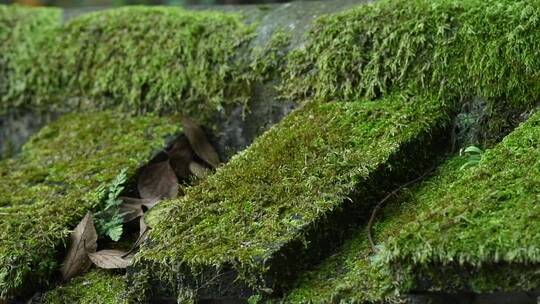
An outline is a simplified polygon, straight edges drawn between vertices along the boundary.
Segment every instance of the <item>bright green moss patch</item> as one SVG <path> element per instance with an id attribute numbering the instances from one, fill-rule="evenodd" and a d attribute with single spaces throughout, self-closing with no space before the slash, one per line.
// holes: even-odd
<path id="1" fill-rule="evenodd" d="M 124 168 L 128 168 L 128 174 L 133 174 L 137 168 L 150 158 L 152 152 L 164 146 L 166 136 L 179 132 L 179 123 L 167 118 L 160 118 L 152 115 L 133 118 L 107 112 L 68 115 L 45 127 L 24 146 L 22 152 L 15 158 L 0 161 L 0 235 L 0 297 L 6 297 L 28 288 L 37 283 L 44 283 L 52 272 L 58 268 L 57 254 L 68 239 L 70 231 L 89 209 L 99 209 L 96 199 L 96 188 L 101 184 L 107 184 Z"/>
<path id="2" fill-rule="evenodd" d="M 468 102 L 479 96 L 486 101 L 487 120 L 484 132 L 490 136 L 489 144 L 493 144 L 513 126 L 509 117 L 534 106 L 540 98 L 540 57 L 536 55 L 540 45 L 540 0 L 488 0 L 381 0 L 339 13 L 321 17 L 312 29 L 306 46 L 290 53 L 281 88 L 282 92 L 286 97 L 294 99 L 317 98 L 327 100 L 355 100 L 361 98 L 377 98 L 397 89 L 412 88 L 431 92 L 447 100 Z"/>
<path id="3" fill-rule="evenodd" d="M 122 296 L 126 288 L 125 280 L 122 276 L 101 270 L 94 270 L 74 279 L 65 285 L 60 286 L 45 294 L 43 301 L 44 304 L 92 304 L 127 303 Z"/>
<path id="4" fill-rule="evenodd" d="M 8 93 L 13 88 L 24 89 L 24 78 L 29 71 L 28 68 L 38 64 L 32 60 L 38 51 L 38 46 L 47 36 L 51 32 L 56 28 L 60 26 L 61 16 L 61 11 L 57 9 L 45 8 L 29 8 L 18 6 L 12 6 L 0 5 L 0 114 L 9 107 L 16 106 Z"/>
<path id="5" fill-rule="evenodd" d="M 239 56 L 238 50 L 244 46 L 251 36 L 252 28 L 241 22 L 241 15 L 216 12 L 194 12 L 172 7 L 128 7 L 86 14 L 69 21 L 55 35 L 55 39 L 45 46 L 33 64 L 39 63 L 34 69 L 22 91 L 12 88 L 19 97 L 38 105 L 65 104 L 67 99 L 73 107 L 108 108 L 117 106 L 131 113 L 174 111 L 180 111 L 192 116 L 205 118 L 229 104 L 244 104 L 250 95 L 251 81 L 246 58 Z"/>
<path id="6" fill-rule="evenodd" d="M 382 190 L 398 176 L 403 176 L 413 168 L 429 165 L 429 155 L 435 148 L 430 143 L 439 141 L 438 133 L 448 120 L 448 108 L 440 102 L 427 96 L 392 95 L 386 99 L 374 102 L 309 103 L 289 116 L 258 139 L 245 151 L 239 154 L 202 183 L 189 189 L 185 197 L 164 203 L 149 215 L 148 221 L 152 227 L 150 245 L 138 255 L 138 267 L 157 266 L 157 276 L 182 277 L 184 286 L 201 284 L 212 287 L 212 280 L 204 284 L 208 270 L 224 271 L 232 269 L 239 274 L 239 282 L 261 290 L 286 288 L 289 278 L 296 275 L 295 270 L 325 249 L 324 236 L 338 242 L 347 222 L 358 220 L 358 214 L 371 203 L 369 198 L 375 195 L 369 186 Z M 383 182 L 374 185 L 378 175 L 384 176 Z M 356 203 L 350 203 L 352 198 L 357 198 Z"/>
<path id="7" fill-rule="evenodd" d="M 540 115 L 536 114 L 493 149 L 488 150 L 477 168 L 460 169 L 466 160 L 455 156 L 439 168 L 435 175 L 390 203 L 374 226 L 374 237 L 381 251 L 378 255 L 371 252 L 365 230 L 360 231 L 339 250 L 337 254 L 328 259 L 315 270 L 304 273 L 296 288 L 286 297 L 285 302 L 296 303 L 335 303 L 341 301 L 348 303 L 380 302 L 396 298 L 397 294 L 417 289 L 452 292 L 459 291 L 487 292 L 500 291 L 535 290 L 540 286 L 538 251 L 538 238 L 540 234 L 534 221 L 540 214 L 539 203 L 540 163 Z"/>

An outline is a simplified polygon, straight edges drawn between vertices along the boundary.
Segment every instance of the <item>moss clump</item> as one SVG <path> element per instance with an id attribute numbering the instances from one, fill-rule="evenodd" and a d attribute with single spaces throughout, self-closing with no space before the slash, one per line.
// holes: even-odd
<path id="1" fill-rule="evenodd" d="M 486 112 L 491 119 L 487 121 L 484 132 L 491 135 L 489 145 L 500 139 L 499 135 L 513 126 L 507 116 L 516 115 L 533 106 L 540 98 L 540 58 L 536 55 L 540 45 L 540 33 L 536 30 L 540 24 L 540 1 L 488 0 L 384 0 L 320 18 L 312 28 L 306 47 L 292 51 L 288 57 L 289 63 L 283 75 L 282 94 L 291 99 L 319 98 L 326 100 L 354 100 L 362 98 L 377 98 L 395 90 L 406 88 L 431 92 L 447 100 L 463 102 L 479 97 L 486 100 Z"/>
<path id="2" fill-rule="evenodd" d="M 207 272 L 234 270 L 239 278 L 238 283 L 269 292 L 268 288 L 278 292 L 289 284 L 289 280 L 312 259 L 334 245 L 328 239 L 338 242 L 347 224 L 358 220 L 358 214 L 372 203 L 369 198 L 375 195 L 370 187 L 384 189 L 395 186 L 391 181 L 408 173 L 410 169 L 429 164 L 430 132 L 436 134 L 448 119 L 448 107 L 429 96 L 409 97 L 405 95 L 393 95 L 384 100 L 373 102 L 327 103 L 310 103 L 296 111 L 255 141 L 247 150 L 237 155 L 226 165 L 200 184 L 189 189 L 183 198 L 162 203 L 148 218 L 151 228 L 149 247 L 143 249 L 137 257 L 139 268 L 157 267 L 156 276 L 170 277 L 174 284 L 183 281 L 183 287 L 197 285 L 218 289 Z M 375 182 L 376 176 L 384 176 L 384 182 Z M 351 197 L 359 199 L 351 204 Z M 236 275 L 227 277 L 232 281 Z"/>
<path id="3" fill-rule="evenodd" d="M 93 270 L 80 277 L 75 278 L 64 286 L 60 286 L 51 291 L 46 293 L 43 300 L 43 304 L 92 304 L 127 303 L 122 296 L 125 291 L 126 287 L 125 281 L 123 277 L 103 270 Z"/>
<path id="4" fill-rule="evenodd" d="M 179 128 L 173 120 L 149 115 L 136 118 L 130 118 L 109 112 L 95 112 L 97 113 L 74 114 L 68 115 L 45 127 L 24 146 L 22 152 L 15 158 L 0 161 L 0 235 L 0 298 L 5 298 L 23 291 L 30 291 L 34 284 L 45 283 L 53 271 L 58 268 L 57 259 L 58 250 L 68 241 L 70 231 L 84 215 L 88 209 L 100 209 L 99 203 L 96 199 L 98 185 L 110 183 L 122 168 L 126 168 L 131 175 L 143 162 L 148 160 L 154 150 L 164 146 L 164 137 L 178 132 Z"/>
<path id="5" fill-rule="evenodd" d="M 66 99 L 75 107 L 103 108 L 118 107 L 131 113 L 180 111 L 197 118 L 204 118 L 230 104 L 241 104 L 246 102 L 251 93 L 251 75 L 245 72 L 249 69 L 248 59 L 238 55 L 251 36 L 252 28 L 242 23 L 240 15 L 230 13 L 210 12 L 189 12 L 180 8 L 146 7 L 128 7 L 86 14 L 71 20 L 55 33 L 55 39 L 44 45 L 36 61 L 40 65 L 34 67 L 23 89 L 13 88 L 14 94 L 35 106 L 51 106 L 59 103 L 64 107 Z"/>
<path id="6" fill-rule="evenodd" d="M 333 256 L 320 265 L 316 270 L 304 273 L 296 288 L 284 299 L 288 303 L 334 303 L 342 301 L 348 303 L 381 302 L 395 300 L 399 294 L 414 289 L 451 292 L 462 291 L 483 292 L 529 290 L 536 290 L 540 284 L 538 253 L 536 249 L 539 233 L 536 226 L 531 224 L 540 213 L 537 206 L 540 178 L 540 113 L 532 117 L 494 149 L 488 150 L 477 168 L 460 169 L 466 160 L 460 157 L 454 157 L 441 166 L 435 175 L 390 203 L 374 227 L 374 236 L 379 245 L 380 253 L 374 254 L 370 248 L 365 230 L 360 231 L 352 238 Z"/>
<path id="7" fill-rule="evenodd" d="M 36 66 L 36 64 L 33 59 L 38 51 L 38 47 L 54 29 L 60 26 L 61 16 L 61 11 L 57 9 L 45 8 L 28 8 L 17 6 L 12 6 L 0 5 L 0 112 L 1 113 L 9 107 L 16 106 L 8 93 L 13 88 L 24 89 L 24 78 L 29 71 L 28 67 Z"/>

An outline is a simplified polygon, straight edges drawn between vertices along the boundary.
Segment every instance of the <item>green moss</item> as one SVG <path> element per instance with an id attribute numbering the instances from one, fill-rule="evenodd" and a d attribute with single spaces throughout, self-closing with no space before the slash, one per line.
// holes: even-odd
<path id="1" fill-rule="evenodd" d="M 287 98 L 301 100 L 312 98 L 328 100 L 354 100 L 362 98 L 374 99 L 399 89 L 411 89 L 429 91 L 447 100 L 458 102 L 468 101 L 478 97 L 486 100 L 488 116 L 495 118 L 487 121 L 484 132 L 496 138 L 503 131 L 513 127 L 508 120 L 508 108 L 516 115 L 533 106 L 540 98 L 540 59 L 536 54 L 540 46 L 540 33 L 536 30 L 540 21 L 540 1 L 490 0 L 383 0 L 319 18 L 311 31 L 306 46 L 290 53 L 281 88 L 282 94 Z"/>
<path id="2" fill-rule="evenodd" d="M 28 76 L 23 91 L 13 87 L 13 94 L 34 106 L 65 106 L 67 99 L 71 106 L 95 109 L 117 107 L 132 113 L 180 111 L 197 118 L 205 118 L 228 105 L 245 103 L 250 95 L 252 75 L 245 72 L 249 69 L 248 58 L 239 55 L 239 51 L 251 37 L 252 28 L 242 23 L 240 15 L 230 13 L 210 12 L 188 12 L 180 8 L 148 7 L 129 7 L 86 14 L 71 20 L 56 32 L 54 39 L 43 45 L 40 53 L 33 63 L 38 62 Z"/>
<path id="3" fill-rule="evenodd" d="M 19 6 L 12 6 L 0 5 L 0 109 L 0 113 L 4 111 L 9 107 L 16 106 L 12 101 L 8 91 L 12 88 L 22 89 L 24 85 L 24 77 L 28 71 L 28 67 L 36 64 L 32 59 L 38 51 L 38 46 L 47 35 L 60 25 L 61 15 L 61 11 L 57 9 L 45 8 L 27 8 Z"/>
<path id="4" fill-rule="evenodd" d="M 540 263 L 540 252 L 537 245 L 540 240 L 540 226 L 531 224 L 540 214 L 539 200 L 540 194 L 540 113 L 536 113 L 493 149 L 486 151 L 478 165 L 464 173 L 460 178 L 440 189 L 426 194 L 421 199 L 426 201 L 427 207 L 417 214 L 417 220 L 403 228 L 399 236 L 389 243 L 385 251 L 386 257 L 390 263 L 422 269 L 431 264 L 439 264 L 451 266 L 460 265 L 475 267 L 499 263 L 503 264 L 536 265 Z M 536 282 L 540 281 L 537 274 Z M 537 266 L 531 267 L 537 270 Z"/>
<path id="5" fill-rule="evenodd" d="M 385 180 L 377 185 L 382 192 L 395 176 L 420 166 L 430 152 L 430 132 L 436 133 L 448 120 L 448 107 L 428 96 L 393 95 L 379 102 L 310 103 L 290 115 L 202 183 L 187 190 L 186 197 L 163 203 L 147 219 L 152 227 L 150 245 L 137 256 L 139 267 L 157 264 L 157 277 L 176 274 L 187 277 L 183 279 L 185 287 L 198 280 L 195 285 L 204 283 L 208 268 L 216 268 L 218 272 L 229 267 L 239 273 L 239 282 L 251 285 L 252 289 L 284 288 L 295 267 L 300 267 L 324 248 L 314 240 L 308 241 L 315 236 L 332 238 L 338 243 L 345 223 L 357 220 L 357 214 L 371 203 L 371 189 L 379 173 Z M 344 222 L 335 232 L 331 228 L 342 214 Z M 358 202 L 348 206 L 351 197 L 358 197 Z M 406 160 L 411 168 L 399 166 Z M 404 148 L 411 144 L 414 153 Z"/>
<path id="6" fill-rule="evenodd" d="M 64 286 L 60 286 L 51 291 L 46 293 L 43 300 L 43 304 L 94 304 L 127 303 L 122 296 L 126 288 L 126 284 L 123 277 L 103 270 L 92 270 L 84 275 L 76 278 L 71 281 Z"/>
<path id="7" fill-rule="evenodd" d="M 459 156 L 452 158 L 439 168 L 435 175 L 388 204 L 374 226 L 374 236 L 380 251 L 377 255 L 371 251 L 365 230 L 360 231 L 352 238 L 334 255 L 326 260 L 316 270 L 304 273 L 294 289 L 285 299 L 285 303 L 352 303 L 379 302 L 396 300 L 398 296 L 412 289 L 453 292 L 458 291 L 488 292 L 499 291 L 536 290 L 540 284 L 538 253 L 536 249 L 539 234 L 537 225 L 531 225 L 540 213 L 537 206 L 540 161 L 540 112 L 493 149 L 488 150 L 478 166 L 462 170 L 461 166 L 467 160 Z"/>
<path id="8" fill-rule="evenodd" d="M 130 175 L 148 159 L 153 151 L 164 146 L 165 136 L 179 132 L 178 124 L 172 120 L 149 115 L 136 118 L 130 118 L 109 112 L 92 113 L 68 115 L 45 127 L 24 146 L 22 152 L 15 158 L 0 161 L 0 255 L 0 297 L 6 297 L 47 281 L 51 273 L 58 268 L 57 255 L 68 239 L 70 231 L 89 209 L 100 209 L 99 202 L 96 202 L 96 188 L 101 184 L 108 183 L 125 167 Z"/>

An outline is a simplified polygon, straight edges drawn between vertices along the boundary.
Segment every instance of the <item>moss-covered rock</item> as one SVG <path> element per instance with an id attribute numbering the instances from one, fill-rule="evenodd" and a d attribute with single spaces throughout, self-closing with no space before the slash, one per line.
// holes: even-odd
<path id="1" fill-rule="evenodd" d="M 404 269 L 411 268 L 412 273 L 418 277 L 433 277 L 442 282 L 437 288 L 470 286 L 473 291 L 491 291 L 501 289 L 522 288 L 527 290 L 540 287 L 540 249 L 538 245 L 540 238 L 540 226 L 533 223 L 540 214 L 540 133 L 540 113 L 536 113 L 493 149 L 486 151 L 478 165 L 468 170 L 459 178 L 418 198 L 425 206 L 416 216 L 416 220 L 403 227 L 398 237 L 389 242 L 383 254 L 384 258 L 390 263 Z M 456 279 L 451 284 L 445 279 L 451 269 L 464 268 L 475 270 L 481 267 L 523 265 L 523 269 L 516 272 L 501 272 L 497 277 L 494 273 L 484 272 L 485 278 L 468 284 Z M 459 277 L 456 271 L 453 277 Z"/>
<path id="2" fill-rule="evenodd" d="M 113 273 L 101 270 L 93 270 L 81 276 L 76 278 L 66 284 L 58 287 L 51 291 L 46 293 L 43 299 L 43 304 L 96 304 L 129 303 L 123 298 L 126 288 L 124 277 Z"/>
<path id="3" fill-rule="evenodd" d="M 443 139 L 441 132 L 449 118 L 449 108 L 430 96 L 411 96 L 397 94 L 376 102 L 310 103 L 296 111 L 255 141 L 247 150 L 234 157 L 231 161 L 202 183 L 188 190 L 186 196 L 181 199 L 165 202 L 147 218 L 152 229 L 149 244 L 137 257 L 137 269 L 151 268 L 156 277 L 169 279 L 173 289 L 182 294 L 177 288 L 194 287 L 200 295 L 238 292 L 247 286 L 258 291 L 279 293 L 289 285 L 292 278 L 307 265 L 322 257 L 343 238 L 349 225 L 358 221 L 374 203 L 374 197 L 414 174 L 414 170 L 429 166 L 432 154 Z"/>
<path id="4" fill-rule="evenodd" d="M 320 265 L 316 270 L 304 273 L 297 286 L 284 300 L 288 303 L 368 303 L 389 301 L 411 290 L 420 290 L 454 292 L 461 291 L 478 293 L 525 290 L 537 290 L 540 286 L 540 270 L 537 245 L 540 234 L 534 220 L 540 213 L 538 206 L 540 175 L 540 113 L 537 113 L 494 148 L 486 152 L 478 166 L 466 169 L 461 167 L 467 160 L 463 157 L 454 157 L 441 166 L 434 176 L 392 201 L 383 211 L 374 228 L 374 237 L 380 251 L 376 255 L 369 246 L 366 230 L 359 231 L 333 256 Z"/>
<path id="5" fill-rule="evenodd" d="M 166 136 L 173 135 L 180 130 L 175 120 L 148 115 L 135 118 L 130 118 L 109 112 L 95 112 L 97 113 L 74 114 L 68 115 L 45 127 L 24 146 L 23 150 L 17 157 L 0 161 L 0 235 L 0 299 L 22 292 L 31 292 L 34 285 L 45 283 L 58 267 L 58 254 L 69 238 L 70 228 L 74 227 L 89 209 L 99 210 L 101 202 L 96 200 L 99 185 L 109 183 L 125 167 L 130 175 L 151 156 L 152 152 L 164 146 Z"/>
<path id="6" fill-rule="evenodd" d="M 65 24 L 42 46 L 40 52 L 32 63 L 32 73 L 27 75 L 24 86 L 11 88 L 11 94 L 34 107 L 40 106 L 49 107 L 56 105 L 97 109 L 116 107 L 131 113 L 179 111 L 198 118 L 205 117 L 229 104 L 245 103 L 251 94 L 252 75 L 247 72 L 249 59 L 238 55 L 237 51 L 249 40 L 252 29 L 241 21 L 241 16 L 233 13 L 205 12 L 189 12 L 180 8 L 146 7 L 129 7 L 86 14 L 71 20 Z"/>
<path id="7" fill-rule="evenodd" d="M 302 100 L 308 97 L 329 100 L 355 100 L 361 98 L 377 98 L 397 89 L 412 88 L 429 91 L 446 99 L 461 103 L 471 101 L 478 97 L 485 100 L 488 119 L 485 123 L 483 132 L 489 135 L 488 144 L 496 142 L 513 127 L 510 117 L 519 116 L 520 111 L 534 106 L 540 98 L 540 58 L 536 55 L 540 45 L 540 33 L 536 30 L 540 21 L 540 1 L 484 0 L 383 0 L 320 18 L 313 28 L 305 47 L 293 51 L 288 57 L 289 63 L 283 75 L 282 92 L 287 97 Z"/>
<path id="8" fill-rule="evenodd" d="M 20 105 L 12 97 L 9 93 L 13 90 L 22 90 L 25 86 L 25 76 L 32 70 L 28 67 L 33 67 L 38 64 L 33 60 L 39 51 L 38 47 L 49 35 L 56 28 L 60 26 L 61 18 L 61 11 L 57 9 L 47 8 L 27 8 L 20 6 L 12 6 L 0 5 L 0 113 L 1 114 L 9 107 Z"/>

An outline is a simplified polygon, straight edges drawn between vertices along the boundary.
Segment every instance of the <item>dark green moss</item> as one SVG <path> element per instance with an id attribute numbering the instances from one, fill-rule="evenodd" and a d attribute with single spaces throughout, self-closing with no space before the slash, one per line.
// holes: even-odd
<path id="1" fill-rule="evenodd" d="M 94 270 L 74 279 L 65 285 L 58 287 L 51 291 L 46 293 L 43 300 L 43 304 L 98 304 L 127 303 L 122 296 L 125 291 L 126 287 L 125 281 L 123 277 L 103 270 Z"/>
<path id="2" fill-rule="evenodd" d="M 15 158 L 0 161 L 0 255 L 0 299 L 25 291 L 30 292 L 33 285 L 45 283 L 53 271 L 58 268 L 57 255 L 68 239 L 70 231 L 89 209 L 100 209 L 99 202 L 95 201 L 99 184 L 107 184 L 124 168 L 128 168 L 128 174 L 133 174 L 138 167 L 148 160 L 154 150 L 164 146 L 165 136 L 179 132 L 178 124 L 171 119 L 148 116 L 133 118 L 107 112 L 96 113 L 76 114 L 68 115 L 45 127 L 24 146 L 22 152 Z"/>
<path id="3" fill-rule="evenodd" d="M 34 67 L 28 76 L 24 88 L 14 87 L 13 94 L 34 106 L 54 106 L 65 107 L 68 102 L 72 107 L 99 109 L 119 106 L 122 110 L 132 113 L 178 111 L 202 119 L 217 111 L 222 111 L 226 105 L 246 103 L 251 93 L 252 75 L 248 74 L 249 64 L 238 52 L 251 37 L 252 28 L 242 23 L 240 15 L 230 13 L 210 12 L 188 12 L 180 8 L 146 7 L 129 7 L 86 14 L 71 20 L 55 33 L 54 39 L 43 45 L 40 53 L 33 63 Z"/>
<path id="4" fill-rule="evenodd" d="M 45 8 L 27 8 L 19 6 L 12 6 L 0 5 L 0 109 L 0 113 L 4 112 L 7 108 L 16 106 L 9 92 L 11 88 L 23 89 L 24 85 L 24 78 L 28 72 L 28 68 L 36 64 L 33 59 L 38 51 L 38 47 L 48 35 L 51 31 L 60 26 L 61 16 L 61 11 L 57 9 Z"/>
<path id="5" fill-rule="evenodd" d="M 297 286 L 284 300 L 288 303 L 357 303 L 390 301 L 412 289 L 453 292 L 459 291 L 480 292 L 535 290 L 540 286 L 539 264 L 536 246 L 540 234 L 533 222 L 540 214 L 537 204 L 540 179 L 540 114 L 532 117 L 495 148 L 487 151 L 479 165 L 468 169 L 460 169 L 467 159 L 455 156 L 439 168 L 435 175 L 393 201 L 383 211 L 374 228 L 374 235 L 380 251 L 377 255 L 371 251 L 365 230 L 360 231 L 352 238 L 333 256 L 320 265 L 316 270 L 304 273 Z"/>
<path id="6" fill-rule="evenodd" d="M 235 278 L 228 270 L 236 271 L 240 282 L 259 290 L 280 289 L 286 286 L 296 267 L 303 267 L 304 257 L 317 256 L 325 242 L 310 239 L 313 235 L 326 236 L 339 242 L 339 229 L 330 233 L 338 220 L 337 214 L 350 214 L 341 227 L 353 220 L 370 202 L 368 197 L 372 196 L 369 186 L 375 179 L 376 172 L 385 177 L 387 185 L 392 178 L 409 170 L 401 167 L 392 159 L 407 160 L 412 168 L 422 166 L 417 161 L 426 155 L 424 150 L 430 151 L 429 134 L 441 128 L 448 121 L 448 107 L 428 96 L 409 97 L 405 95 L 393 95 L 384 100 L 373 102 L 327 103 L 310 103 L 287 117 L 202 183 L 188 190 L 186 196 L 181 199 L 165 202 L 157 209 L 151 212 L 148 221 L 152 227 L 150 245 L 137 256 L 139 268 L 152 267 L 157 263 L 157 277 L 168 277 L 183 277 L 184 287 L 205 283 L 208 268 L 214 268 L 232 282 Z M 404 150 L 408 143 L 415 147 L 414 152 Z M 358 202 L 347 205 L 353 195 Z M 385 188 L 382 182 L 377 187 Z"/>

